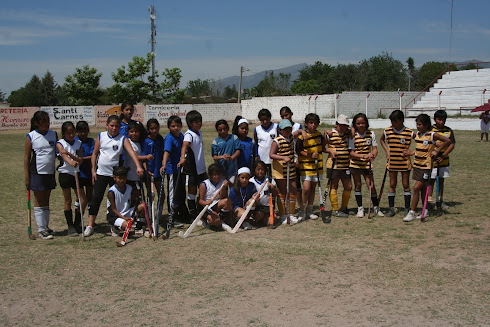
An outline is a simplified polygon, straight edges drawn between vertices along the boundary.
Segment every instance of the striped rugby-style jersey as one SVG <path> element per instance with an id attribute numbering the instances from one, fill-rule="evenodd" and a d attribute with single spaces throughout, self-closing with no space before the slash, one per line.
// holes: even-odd
<path id="1" fill-rule="evenodd" d="M 346 170 L 349 168 L 350 161 L 349 146 L 349 134 L 347 130 L 342 136 L 337 130 L 333 129 L 331 137 L 327 135 L 328 148 L 336 150 L 337 157 L 335 167 L 332 167 L 333 160 L 331 156 L 328 157 L 326 165 L 328 169 L 333 168 L 333 169 Z"/>
<path id="2" fill-rule="evenodd" d="M 302 135 L 298 135 L 298 140 L 302 140 L 303 144 L 303 151 L 309 154 L 317 152 L 320 154 L 317 159 L 299 155 L 298 158 L 299 167 L 301 176 L 316 176 L 317 173 L 315 161 L 316 159 L 318 162 L 318 171 L 320 175 L 323 174 L 323 161 L 322 152 L 323 148 L 322 141 L 322 135 L 319 131 L 315 131 L 313 134 L 306 132 L 308 138 L 305 142 Z"/>
<path id="3" fill-rule="evenodd" d="M 354 138 L 349 140 L 349 145 L 350 149 L 357 153 L 357 154 L 366 155 L 372 152 L 372 147 L 377 145 L 377 144 L 374 132 L 368 129 L 362 135 L 357 132 L 355 133 Z M 350 168 L 369 169 L 369 160 L 360 158 L 355 158 L 351 156 L 350 161 Z M 372 169 L 372 163 L 371 166 Z"/>
<path id="4" fill-rule="evenodd" d="M 286 156 L 290 158 L 292 163 L 294 159 L 293 142 L 293 136 L 289 139 L 284 138 L 281 134 L 273 140 L 278 144 L 278 149 L 276 154 L 282 156 Z M 271 176 L 275 179 L 283 179 L 287 177 L 287 163 L 283 161 L 277 160 L 272 160 L 272 164 L 273 176 Z M 294 164 L 290 163 L 290 179 L 296 178 L 296 170 Z"/>
<path id="5" fill-rule="evenodd" d="M 428 131 L 423 134 L 417 133 L 414 139 L 416 144 L 413 166 L 420 169 L 431 169 L 431 160 L 430 153 L 434 150 L 435 146 L 434 136 L 434 132 Z"/>
<path id="6" fill-rule="evenodd" d="M 442 127 L 444 128 L 439 129 L 434 125 L 433 124 L 432 131 L 448 138 L 454 143 L 455 141 L 454 137 L 454 133 L 452 129 L 446 126 Z M 434 167 L 445 167 L 449 166 L 449 157 L 447 157 L 440 163 L 434 160 Z M 441 145 L 442 141 L 437 141 L 436 139 L 436 147 L 438 147 Z M 441 150 L 441 154 L 445 152 L 448 148 L 446 147 L 442 149 Z"/>
<path id="7" fill-rule="evenodd" d="M 391 126 L 385 129 L 384 134 L 386 142 L 389 148 L 390 158 L 388 164 L 388 170 L 393 171 L 404 171 L 411 170 L 412 166 L 411 161 L 409 156 L 404 156 L 403 153 L 404 149 L 409 149 L 414 134 L 412 130 L 404 127 L 399 131 L 396 130 Z"/>

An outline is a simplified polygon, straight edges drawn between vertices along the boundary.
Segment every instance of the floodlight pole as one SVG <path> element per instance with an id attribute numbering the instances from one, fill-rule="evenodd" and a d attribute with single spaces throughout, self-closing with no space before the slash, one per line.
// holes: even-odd
<path id="1" fill-rule="evenodd" d="M 367 118 L 368 115 L 368 99 L 370 95 L 370 93 L 368 93 L 365 100 L 365 114 Z"/>
<path id="2" fill-rule="evenodd" d="M 242 85 L 242 78 L 243 72 L 248 71 L 251 69 L 247 69 L 242 66 L 241 66 L 240 70 L 239 87 L 238 94 L 238 98 L 237 103 L 241 103 Z"/>
<path id="3" fill-rule="evenodd" d="M 156 34 L 155 19 L 156 15 L 155 14 L 155 10 L 154 6 L 150 5 L 148 9 L 150 13 L 151 25 L 151 44 L 152 62 L 151 60 L 152 66 L 152 76 L 155 76 L 155 42 L 156 44 L 155 38 Z"/>
<path id="4" fill-rule="evenodd" d="M 440 102 L 441 98 L 442 91 L 440 91 L 438 95 L 438 110 L 442 109 L 441 108 L 441 100 Z"/>
<path id="5" fill-rule="evenodd" d="M 401 112 L 402 109 L 402 97 L 404 96 L 404 92 L 403 91 L 400 95 L 399 100 L 399 108 Z"/>
<path id="6" fill-rule="evenodd" d="M 335 100 L 335 105 L 334 110 L 335 120 L 337 120 L 338 114 L 338 100 L 339 96 L 337 93 Z"/>
<path id="7" fill-rule="evenodd" d="M 482 93 L 481 100 L 481 105 L 484 105 L 485 103 L 485 97 L 486 89 L 484 89 Z"/>

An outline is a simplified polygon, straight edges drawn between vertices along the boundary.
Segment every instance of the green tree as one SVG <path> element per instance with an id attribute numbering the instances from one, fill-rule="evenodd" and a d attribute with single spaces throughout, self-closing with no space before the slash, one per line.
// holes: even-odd
<path id="1" fill-rule="evenodd" d="M 408 91 L 412 90 L 411 89 L 411 82 L 414 80 L 416 71 L 415 67 L 414 60 L 412 57 L 409 57 L 406 62 L 407 63 L 408 71 Z"/>
<path id="2" fill-rule="evenodd" d="M 135 56 L 133 57 L 133 61 L 128 63 L 127 70 L 124 65 L 120 68 L 118 68 L 116 73 L 112 73 L 112 78 L 115 82 L 115 84 L 109 88 L 110 97 L 114 103 L 119 103 L 129 101 L 136 103 L 140 102 L 144 99 L 153 98 L 158 89 L 157 77 L 159 72 L 155 72 L 155 76 L 147 75 L 150 71 L 151 63 L 153 56 L 152 54 L 148 53 L 146 58 Z M 153 91 L 153 95 L 149 94 Z"/>
<path id="3" fill-rule="evenodd" d="M 223 95 L 224 98 L 226 99 L 237 98 L 238 96 L 238 92 L 235 84 L 231 85 L 233 86 L 228 85 L 224 88 Z"/>
<path id="4" fill-rule="evenodd" d="M 210 85 L 208 80 L 195 79 L 197 80 L 192 80 L 188 81 L 186 89 L 186 93 L 190 96 L 199 99 L 203 96 L 209 96 L 211 93 Z"/>
<path id="5" fill-rule="evenodd" d="M 43 104 L 42 87 L 41 81 L 37 75 L 33 75 L 30 80 L 25 86 L 18 89 L 19 90 L 12 91 L 8 98 L 8 102 L 14 107 L 33 106 L 40 106 Z"/>
<path id="6" fill-rule="evenodd" d="M 367 66 L 367 84 L 365 88 L 366 91 L 393 91 L 399 88 L 403 89 L 406 88 L 406 71 L 402 62 L 393 58 L 392 55 L 387 52 L 383 52 L 382 54 L 363 61 L 359 70 L 363 71 L 363 68 Z"/>
<path id="7" fill-rule="evenodd" d="M 291 87 L 291 94 L 324 94 L 333 92 L 333 86 L 332 73 L 334 69 L 333 67 L 327 64 L 318 61 L 311 65 L 307 66 L 300 70 L 300 75 L 298 80 L 294 81 Z"/>
<path id="8" fill-rule="evenodd" d="M 76 68 L 75 74 L 66 76 L 62 91 L 63 91 L 69 105 L 90 105 L 101 104 L 101 96 L 103 95 L 103 91 L 100 87 L 100 79 L 103 73 L 98 73 L 97 69 L 93 67 L 92 68 L 85 64 L 82 68 Z"/>
<path id="9" fill-rule="evenodd" d="M 418 90 L 422 90 L 430 87 L 435 83 L 434 79 L 440 75 L 447 70 L 447 64 L 444 62 L 438 62 L 430 61 L 432 62 L 427 62 L 422 65 L 419 69 L 417 73 L 417 78 L 415 82 L 415 88 Z"/>
<path id="10" fill-rule="evenodd" d="M 48 71 L 47 71 L 45 75 L 43 77 L 41 81 L 42 103 L 42 105 L 47 106 L 55 106 L 59 104 L 59 102 L 56 93 L 56 89 L 58 86 L 54 79 L 53 75 Z"/>
<path id="11" fill-rule="evenodd" d="M 477 69 L 477 66 L 473 63 L 472 63 L 462 66 L 459 67 L 459 70 L 472 70 Z"/>
<path id="12" fill-rule="evenodd" d="M 261 97 L 268 96 L 281 96 L 289 94 L 290 82 L 291 74 L 280 73 L 279 76 L 274 75 L 274 71 L 270 71 L 265 73 L 264 79 L 256 86 L 251 89 L 250 92 L 252 96 L 257 96 Z"/>

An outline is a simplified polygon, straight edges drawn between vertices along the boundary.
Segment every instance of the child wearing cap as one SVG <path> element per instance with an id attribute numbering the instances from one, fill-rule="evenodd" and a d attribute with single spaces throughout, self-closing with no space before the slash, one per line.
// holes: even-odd
<path id="1" fill-rule="evenodd" d="M 234 218 L 236 222 L 240 219 L 246 210 L 247 207 L 251 202 L 254 196 L 256 201 L 258 197 L 257 189 L 254 183 L 250 182 L 251 173 L 250 169 L 246 167 L 243 167 L 238 170 L 233 186 L 230 190 L 229 197 L 231 200 L 233 207 L 233 212 Z M 253 220 L 249 217 L 252 216 L 255 209 L 253 206 L 251 209 L 252 214 L 243 221 L 240 227 L 246 230 L 255 229 L 250 223 Z"/>
<path id="2" fill-rule="evenodd" d="M 258 151 L 257 145 L 252 138 L 248 137 L 249 127 L 249 122 L 243 117 L 238 115 L 235 119 L 234 124 L 232 129 L 232 133 L 237 136 L 240 142 L 240 153 L 237 158 L 237 170 L 243 167 L 247 167 L 252 170 L 254 166 L 254 163 L 258 161 Z"/>
<path id="3" fill-rule="evenodd" d="M 326 143 L 330 152 L 326 163 L 327 169 L 327 176 L 331 176 L 330 187 L 330 200 L 332 207 L 332 215 L 336 217 L 340 217 L 344 218 L 348 217 L 348 212 L 347 208 L 352 187 L 351 177 L 349 167 L 350 161 L 349 138 L 349 130 L 348 132 L 349 122 L 346 116 L 342 114 L 338 116 L 335 127 L 331 132 L 326 131 L 325 134 Z M 342 181 L 343 189 L 341 206 L 339 211 L 338 196 L 338 191 L 339 181 Z"/>
<path id="4" fill-rule="evenodd" d="M 279 191 L 279 200 L 278 204 L 280 216 L 280 219 L 283 224 L 287 222 L 287 218 L 285 205 L 289 205 L 290 221 L 293 225 L 298 222 L 297 218 L 293 215 L 296 205 L 296 195 L 297 191 L 296 186 L 296 170 L 294 164 L 295 159 L 293 145 L 292 124 L 287 118 L 280 121 L 278 128 L 279 136 L 274 139 L 270 149 L 269 155 L 272 160 L 272 176 L 276 181 Z M 285 203 L 288 181 L 289 183 L 289 204 Z M 287 176 L 288 166 L 289 168 L 289 180 L 287 180 Z"/>

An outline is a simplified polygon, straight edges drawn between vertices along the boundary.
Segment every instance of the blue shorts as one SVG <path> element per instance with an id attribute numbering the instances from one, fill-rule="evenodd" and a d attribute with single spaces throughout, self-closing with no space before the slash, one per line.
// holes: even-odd
<path id="1" fill-rule="evenodd" d="M 55 174 L 42 174 L 30 173 L 29 189 L 33 191 L 45 191 L 55 189 L 56 185 Z"/>

